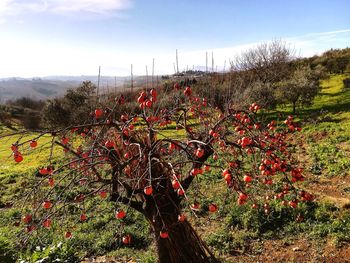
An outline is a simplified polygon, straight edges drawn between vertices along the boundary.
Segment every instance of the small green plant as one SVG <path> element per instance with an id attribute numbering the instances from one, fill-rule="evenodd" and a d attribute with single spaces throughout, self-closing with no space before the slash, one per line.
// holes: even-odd
<path id="1" fill-rule="evenodd" d="M 50 247 L 43 247 L 37 246 L 34 252 L 28 257 L 23 258 L 18 261 L 21 262 L 34 262 L 47 263 L 56 262 L 71 263 L 80 262 L 80 258 L 77 256 L 77 252 L 75 251 L 73 247 L 66 243 L 57 243 L 59 244 L 48 246 Z"/>

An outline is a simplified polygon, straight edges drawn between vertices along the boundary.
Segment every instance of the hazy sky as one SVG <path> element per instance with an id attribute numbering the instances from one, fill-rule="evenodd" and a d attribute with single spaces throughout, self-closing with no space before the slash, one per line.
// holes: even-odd
<path id="1" fill-rule="evenodd" d="M 215 65 L 220 68 L 237 54 L 259 42 L 282 38 L 305 57 L 332 48 L 339 48 L 350 46 L 350 0 L 246 0 L 179 0 L 175 1 L 159 0 L 0 0 L 0 77 L 18 76 L 25 77 L 56 75 L 96 75 L 101 64 L 103 75 L 129 75 L 130 63 L 134 65 L 134 74 L 145 74 L 145 66 L 151 68 L 152 58 L 155 58 L 155 74 L 172 73 L 175 60 L 175 49 L 179 50 L 179 68 L 205 66 L 205 52 L 214 52 Z"/>

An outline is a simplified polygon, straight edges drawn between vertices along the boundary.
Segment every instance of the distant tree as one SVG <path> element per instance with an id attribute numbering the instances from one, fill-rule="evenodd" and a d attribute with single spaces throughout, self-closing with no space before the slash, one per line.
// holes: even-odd
<path id="1" fill-rule="evenodd" d="M 277 100 L 275 94 L 275 90 L 272 84 L 270 83 L 264 83 L 260 81 L 255 81 L 257 82 L 252 83 L 250 87 L 245 90 L 244 95 L 244 101 L 245 99 L 248 103 L 252 103 L 255 102 L 265 108 L 269 108 L 271 109 L 275 108 L 277 104 Z"/>
<path id="2" fill-rule="evenodd" d="M 8 101 L 7 104 L 10 105 L 20 106 L 21 107 L 36 110 L 41 110 L 44 106 L 44 101 L 31 98 L 27 97 L 22 97 L 15 100 Z"/>
<path id="3" fill-rule="evenodd" d="M 40 112 L 31 110 L 25 110 L 24 113 L 23 117 L 21 118 L 21 122 L 25 129 L 30 130 L 36 130 L 41 128 L 41 119 Z"/>
<path id="4" fill-rule="evenodd" d="M 40 112 L 43 108 L 45 106 L 45 102 L 41 100 L 37 100 L 32 98 L 26 97 L 22 97 L 17 99 L 8 101 L 6 103 L 6 109 L 8 116 L 9 120 L 8 124 L 11 123 L 11 119 L 18 121 L 28 130 L 35 130 L 41 128 L 41 119 Z"/>
<path id="5" fill-rule="evenodd" d="M 92 109 L 95 105 L 97 101 L 96 97 L 94 96 L 96 87 L 91 81 L 84 81 L 78 88 L 74 89 L 68 89 L 66 93 L 63 98 L 58 98 L 48 101 L 46 106 L 44 109 L 42 114 L 46 125 L 52 127 L 60 127 L 68 125 L 84 119 L 88 118 Z"/>
<path id="6" fill-rule="evenodd" d="M 1 125 L 5 125 L 7 127 L 11 127 L 11 117 L 9 113 L 6 108 L 6 106 L 2 105 L 0 105 L 0 123 Z"/>
<path id="7" fill-rule="evenodd" d="M 312 57 L 309 61 L 309 62 L 311 69 L 313 69 L 317 67 L 319 65 L 323 66 L 325 67 L 327 63 L 327 58 L 323 56 L 316 56 Z"/>
<path id="8" fill-rule="evenodd" d="M 293 113 L 295 113 L 297 104 L 304 105 L 309 105 L 312 101 L 314 97 L 318 94 L 319 88 L 319 82 L 309 67 L 302 67 L 297 69 L 296 69 L 292 76 L 288 79 L 277 84 L 277 97 L 280 102 L 287 102 L 292 103 L 293 107 Z"/>
<path id="9" fill-rule="evenodd" d="M 326 67 L 329 73 L 335 73 L 339 72 L 339 68 L 337 62 L 335 58 L 330 58 L 332 59 L 328 59 L 326 63 Z"/>
<path id="10" fill-rule="evenodd" d="M 321 55 L 319 56 L 315 56 L 308 58 L 303 58 L 302 61 L 307 63 L 301 65 L 305 66 L 309 65 L 313 71 L 318 65 L 320 66 L 324 66 L 330 74 L 331 73 L 343 73 L 350 68 L 350 48 L 346 48 L 344 49 L 331 49 L 325 52 Z"/>
<path id="11" fill-rule="evenodd" d="M 315 79 L 317 80 L 321 79 L 325 79 L 329 78 L 329 75 L 325 66 L 323 66 L 320 64 L 316 65 L 313 69 L 312 67 L 312 73 Z"/>
<path id="12" fill-rule="evenodd" d="M 257 81 L 264 83 L 268 83 L 276 82 L 281 80 L 290 74 L 292 68 L 290 62 L 295 58 L 294 54 L 294 50 L 290 49 L 285 43 L 279 40 L 276 40 L 269 43 L 263 43 L 245 52 L 234 61 L 231 65 L 232 68 L 237 71 L 241 71 L 250 72 L 250 77 Z"/>
<path id="13" fill-rule="evenodd" d="M 321 59 L 325 60 L 324 64 L 329 72 L 330 73 L 344 73 L 344 72 L 347 68 L 350 62 L 350 48 L 345 48 L 347 49 L 336 49 L 334 50 L 332 49 L 324 53 L 323 54 L 320 58 Z"/>
<path id="14" fill-rule="evenodd" d="M 59 127 L 68 126 L 70 122 L 70 115 L 69 111 L 65 109 L 63 105 L 62 100 L 55 98 L 57 99 L 48 100 L 43 110 L 42 114 L 45 124 L 50 127 Z"/>
<path id="15" fill-rule="evenodd" d="M 350 62 L 350 57 L 348 56 L 341 56 L 336 59 L 336 62 L 338 66 L 338 70 L 343 74 Z"/>

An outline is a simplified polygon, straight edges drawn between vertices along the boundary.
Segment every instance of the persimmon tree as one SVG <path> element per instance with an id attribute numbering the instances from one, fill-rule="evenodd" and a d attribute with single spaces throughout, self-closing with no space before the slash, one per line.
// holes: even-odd
<path id="1" fill-rule="evenodd" d="M 69 206 L 77 206 L 81 212 L 78 216 L 83 223 L 88 217 L 84 210 L 84 203 L 91 198 L 100 198 L 115 205 L 115 216 L 117 220 L 124 220 L 128 215 L 128 208 L 136 210 L 146 218 L 153 232 L 158 254 L 159 262 L 216 262 L 215 257 L 191 225 L 185 211 L 196 213 L 201 204 L 200 195 L 193 186 L 197 183 L 196 177 L 209 176 L 214 173 L 222 173 L 222 184 L 227 185 L 228 193 L 237 197 L 237 205 L 248 205 L 255 209 L 262 209 L 267 215 L 270 211 L 270 205 L 265 196 L 280 200 L 283 205 L 290 206 L 292 210 L 297 207 L 298 202 L 311 201 L 314 196 L 304 191 L 298 192 L 293 183 L 303 180 L 302 170 L 291 154 L 288 140 L 292 134 L 301 130 L 290 115 L 282 124 L 274 121 L 264 124 L 258 121 L 260 107 L 255 103 L 245 110 L 230 108 L 224 113 L 208 105 L 207 100 L 193 94 L 190 87 L 183 88 L 176 84 L 170 92 L 176 102 L 172 108 L 159 108 L 159 94 L 165 91 L 157 89 L 141 91 L 137 100 L 141 110 L 139 114 L 131 113 L 116 116 L 116 110 L 125 102 L 118 97 L 111 108 L 98 103 L 90 119 L 69 127 L 43 131 L 28 139 L 22 137 L 11 146 L 14 161 L 20 163 L 25 157 L 21 152 L 24 147 L 38 147 L 43 136 L 51 135 L 51 152 L 56 148 L 62 148 L 67 161 L 62 164 L 53 166 L 52 156 L 48 156 L 48 164 L 38 169 L 39 180 L 32 197 L 33 209 L 23 215 L 22 222 L 28 236 L 39 228 L 49 228 L 55 220 L 63 220 L 60 216 Z M 119 237 L 124 245 L 132 244 L 133 236 L 126 234 Z M 213 201 L 208 208 L 212 214 L 221 208 Z M 73 229 L 64 232 L 66 238 L 75 238 Z M 45 189 L 44 194 L 39 195 L 40 189 Z M 196 194 L 195 198 L 188 195 L 192 193 Z"/>

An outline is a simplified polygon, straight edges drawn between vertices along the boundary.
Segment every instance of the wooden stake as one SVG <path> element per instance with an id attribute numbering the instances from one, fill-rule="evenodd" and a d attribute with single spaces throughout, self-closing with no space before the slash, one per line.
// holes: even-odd
<path id="1" fill-rule="evenodd" d="M 151 82 L 152 80 L 152 88 L 154 88 L 154 70 L 155 64 L 155 60 L 153 57 L 152 68 L 152 77 Z"/>
<path id="2" fill-rule="evenodd" d="M 178 51 L 176 48 L 176 63 L 177 75 L 179 73 L 179 69 L 178 58 Z"/>
<path id="3" fill-rule="evenodd" d="M 148 68 L 146 64 L 146 91 L 148 88 Z"/>
<path id="4" fill-rule="evenodd" d="M 101 66 L 99 66 L 98 80 L 97 89 L 97 97 L 96 101 L 99 102 L 99 95 L 100 81 L 101 70 Z"/>
<path id="5" fill-rule="evenodd" d="M 208 52 L 206 52 L 206 73 L 208 73 Z"/>
<path id="6" fill-rule="evenodd" d="M 133 64 L 131 64 L 131 91 L 133 91 Z"/>

